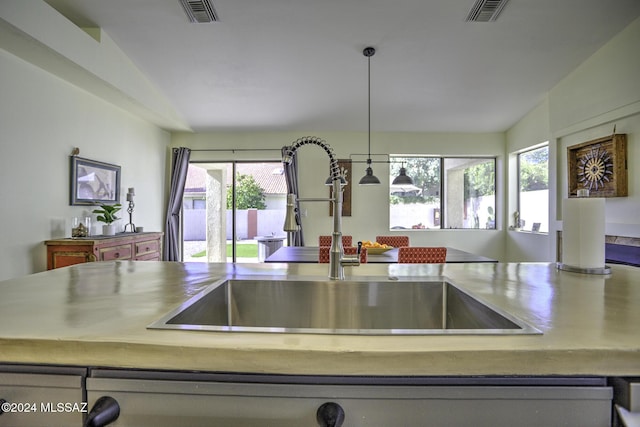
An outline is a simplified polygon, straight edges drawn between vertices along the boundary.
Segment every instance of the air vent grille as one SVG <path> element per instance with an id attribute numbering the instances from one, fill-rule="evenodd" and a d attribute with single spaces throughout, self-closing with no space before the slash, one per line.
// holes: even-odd
<path id="1" fill-rule="evenodd" d="M 218 16 L 212 4 L 211 0 L 179 0 L 190 22 L 195 23 L 207 23 L 219 21 Z"/>
<path id="2" fill-rule="evenodd" d="M 509 0 L 477 0 L 471 9 L 465 21 L 482 22 L 487 22 L 496 20 L 508 1 Z"/>

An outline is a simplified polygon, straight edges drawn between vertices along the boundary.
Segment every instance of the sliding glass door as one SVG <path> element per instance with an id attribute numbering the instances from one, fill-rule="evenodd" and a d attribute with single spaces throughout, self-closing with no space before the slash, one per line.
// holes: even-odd
<path id="1" fill-rule="evenodd" d="M 261 262 L 280 246 L 286 244 L 285 233 L 281 230 L 285 215 L 286 201 L 286 185 L 281 162 L 194 162 L 190 164 L 183 201 L 183 260 L 190 262 Z"/>

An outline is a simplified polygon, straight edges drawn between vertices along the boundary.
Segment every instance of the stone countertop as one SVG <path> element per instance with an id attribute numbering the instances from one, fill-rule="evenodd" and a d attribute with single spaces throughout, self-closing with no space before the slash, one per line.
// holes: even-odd
<path id="1" fill-rule="evenodd" d="M 614 264 L 610 276 L 587 275 L 556 270 L 554 263 L 487 263 L 431 265 L 369 264 L 346 269 L 348 279 L 412 278 L 444 276 L 477 297 L 517 317 L 541 330 L 543 335 L 352 336 L 347 335 L 285 334 L 150 330 L 146 327 L 218 279 L 226 277 L 266 276 L 325 279 L 328 266 L 319 264 L 225 264 L 120 261 L 82 264 L 0 282 L 0 363 L 52 364 L 157 369 L 312 375 L 461 375 L 598 375 L 607 376 L 640 375 L 640 269 Z"/>

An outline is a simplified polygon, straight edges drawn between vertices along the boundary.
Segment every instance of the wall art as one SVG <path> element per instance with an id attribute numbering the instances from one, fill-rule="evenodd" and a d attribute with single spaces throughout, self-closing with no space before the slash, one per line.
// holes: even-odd
<path id="1" fill-rule="evenodd" d="M 589 190 L 589 197 L 623 197 L 628 195 L 627 168 L 627 141 L 626 134 L 614 134 L 609 136 L 567 147 L 568 175 L 568 197 L 577 197 L 579 190 L 584 189 Z"/>
<path id="2" fill-rule="evenodd" d="M 120 183 L 121 167 L 116 165 L 74 156 L 70 156 L 70 205 L 95 205 L 101 203 L 115 203 L 119 202 L 120 194 Z"/>

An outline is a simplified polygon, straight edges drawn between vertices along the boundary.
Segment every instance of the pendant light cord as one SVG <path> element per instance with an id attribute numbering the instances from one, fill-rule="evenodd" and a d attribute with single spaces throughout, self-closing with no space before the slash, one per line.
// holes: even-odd
<path id="1" fill-rule="evenodd" d="M 372 47 L 366 47 L 363 51 L 363 55 L 367 57 L 368 61 L 368 91 L 367 89 L 368 97 L 368 145 L 367 162 L 366 175 L 360 180 L 359 184 L 364 185 L 375 185 L 380 184 L 380 180 L 374 175 L 371 166 L 372 161 L 371 158 L 371 66 L 370 62 L 371 58 L 375 53 L 375 49 Z"/>
<path id="2" fill-rule="evenodd" d="M 368 164 L 371 160 L 370 148 L 371 136 L 371 79 L 370 66 L 371 56 L 368 56 Z"/>
<path id="3" fill-rule="evenodd" d="M 367 57 L 368 61 L 368 154 L 367 163 L 370 164 L 371 162 L 371 152 L 370 148 L 371 142 L 371 63 L 370 65 L 371 58 L 375 53 L 375 48 L 371 47 L 366 47 L 362 53 Z"/>

